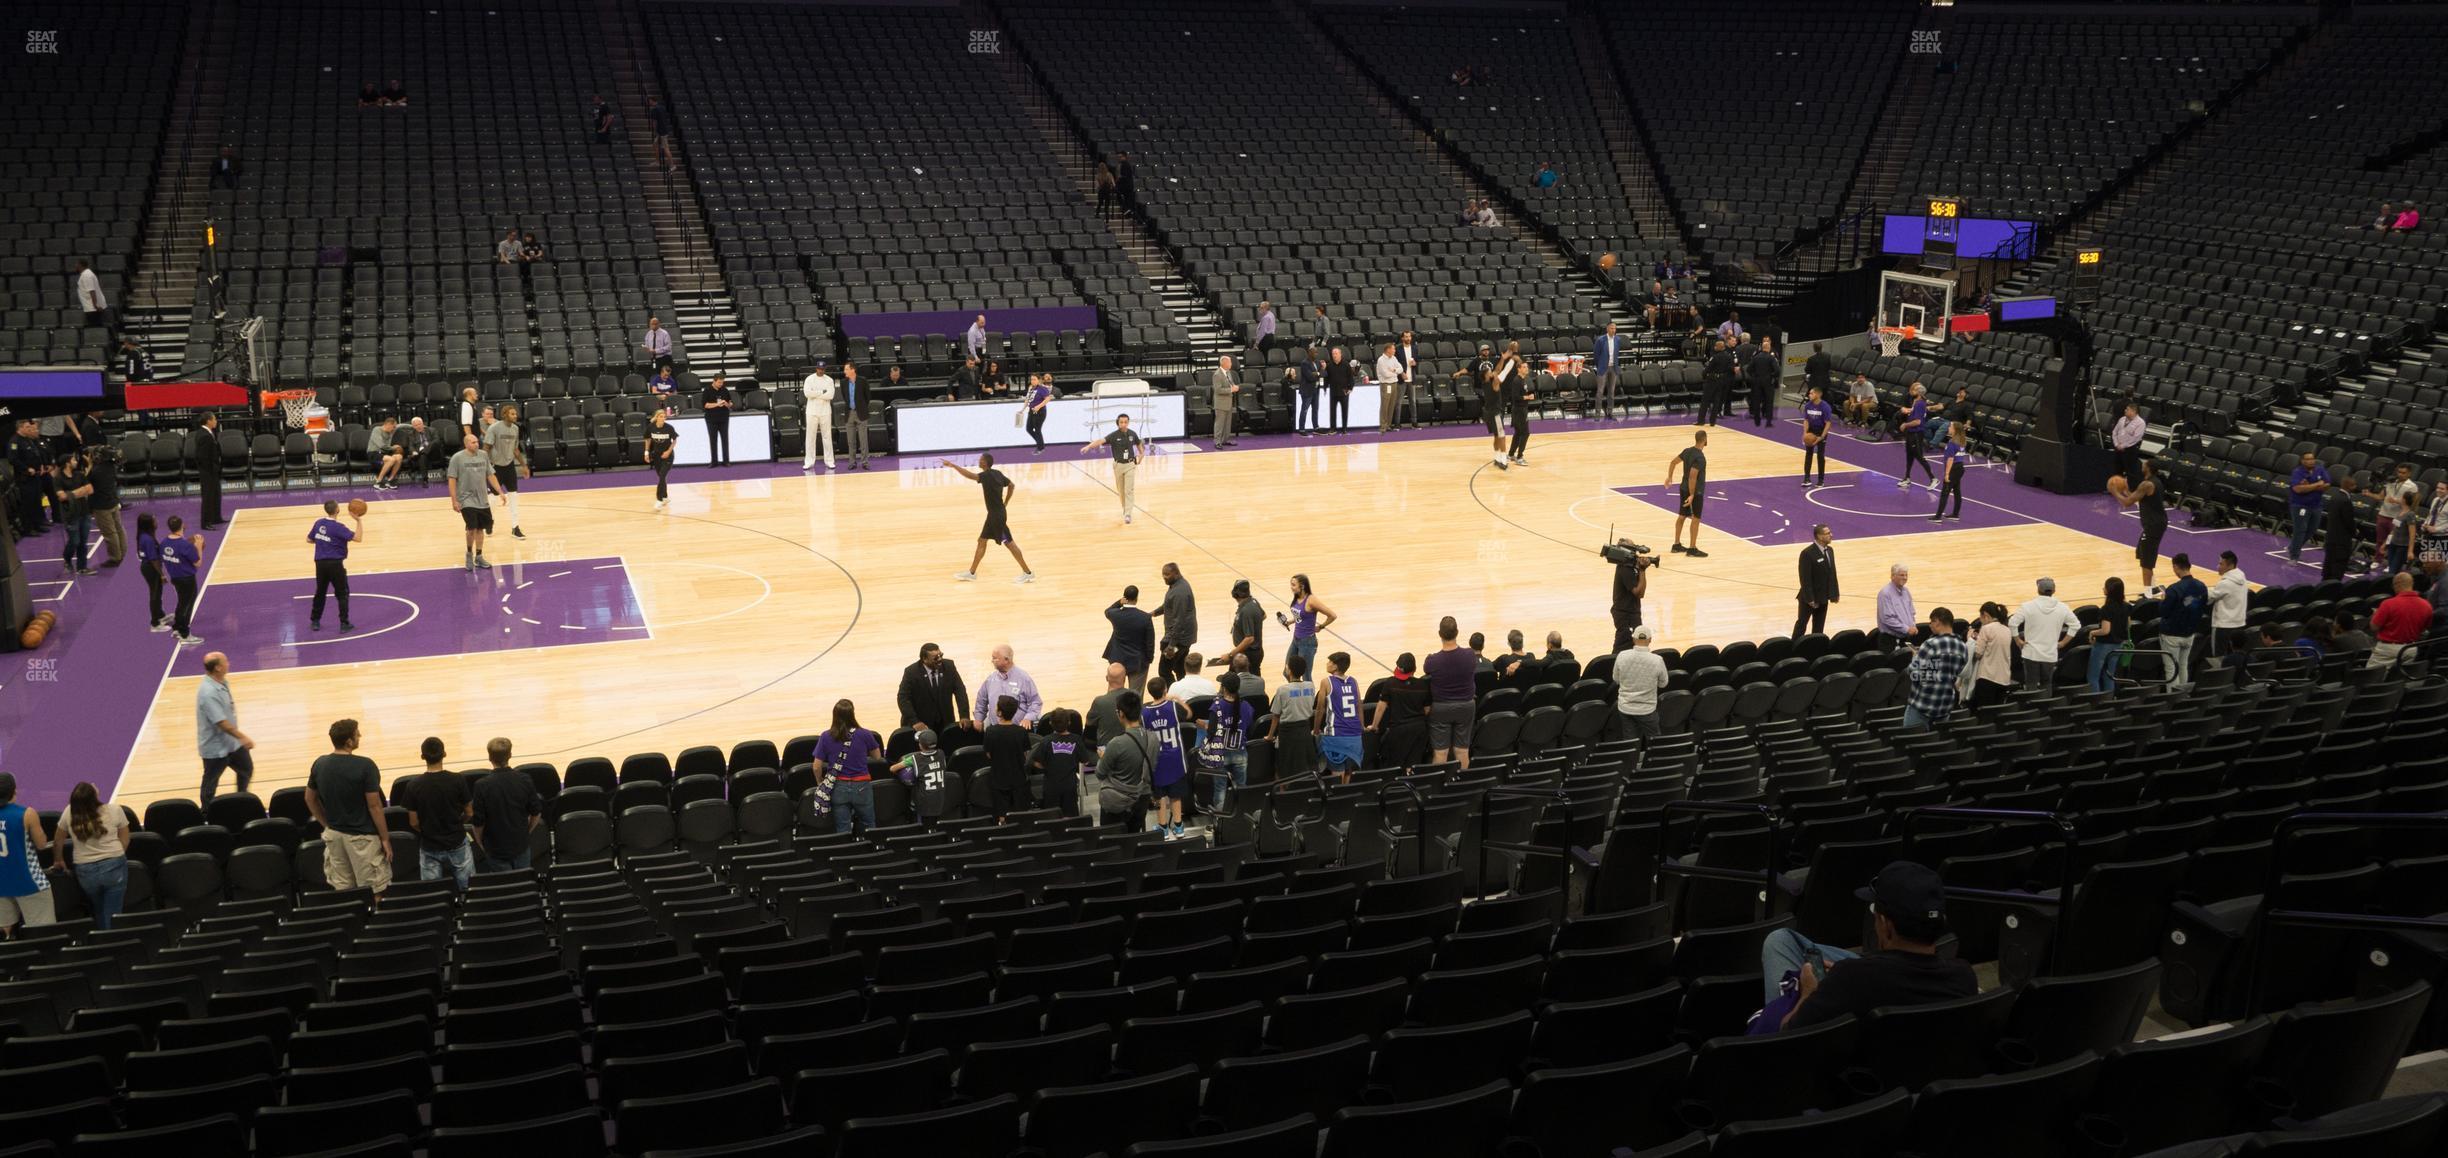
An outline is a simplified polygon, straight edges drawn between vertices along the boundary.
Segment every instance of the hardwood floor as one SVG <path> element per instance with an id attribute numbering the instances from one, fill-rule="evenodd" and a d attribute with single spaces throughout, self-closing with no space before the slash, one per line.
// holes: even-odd
<path id="1" fill-rule="evenodd" d="M 1484 437 L 1159 455 L 1139 468 L 1137 521 L 1125 527 L 1102 455 L 1006 455 L 1002 466 L 1019 487 L 1009 520 L 1039 580 L 1015 587 L 1012 559 L 991 549 L 975 583 L 958 582 L 982 515 L 979 488 L 944 468 L 676 484 L 668 513 L 651 510 L 651 483 L 522 495 L 525 542 L 501 532 L 488 541 L 495 569 L 472 577 L 460 569 L 459 522 L 438 490 L 378 500 L 351 560 L 360 631 L 308 633 L 296 605 L 312 588 L 305 535 L 319 508 L 249 509 L 226 530 L 198 614 L 204 645 L 183 649 L 161 686 L 117 794 L 129 803 L 196 791 L 193 705 L 202 651 L 229 648 L 241 727 L 257 741 L 258 794 L 302 781 L 332 719 L 354 717 L 387 774 L 414 768 L 420 740 L 440 736 L 455 767 L 479 764 L 488 737 L 511 737 L 520 758 L 558 761 L 815 733 L 846 695 L 871 727 L 894 726 L 893 687 L 922 642 L 939 642 L 974 686 L 994 645 L 1009 642 L 1052 704 L 1081 705 L 1102 688 L 1103 610 L 1134 582 L 1151 608 L 1162 593 L 1161 564 L 1176 561 L 1197 593 L 1202 650 L 1227 646 L 1233 580 L 1247 577 L 1269 614 L 1269 654 L 1280 658 L 1287 577 L 1303 571 L 1338 618 L 1320 651 L 1349 650 L 1364 680 L 1389 670 L 1399 652 L 1431 649 L 1438 617 L 1449 614 L 1501 651 L 1506 629 L 1521 628 L 1536 651 L 1550 629 L 1583 658 L 1609 651 L 1609 568 L 1594 554 L 1607 529 L 1664 550 L 1674 518 L 1666 507 L 1617 488 L 1657 488 L 1692 428 L 1660 426 L 1539 434 L 1529 469 L 1493 470 Z M 1654 576 L 1646 616 L 1663 647 L 1783 634 L 1791 627 L 1796 557 L 1812 520 L 1843 511 L 1837 554 L 1845 592 L 1828 630 L 1867 626 L 1891 561 L 1909 561 L 1921 612 L 1943 603 L 1969 614 L 1983 598 L 2019 602 L 2036 573 L 2056 575 L 2069 602 L 2095 602 L 2101 576 L 2133 573 L 2130 546 L 2017 514 L 2002 476 L 1984 478 L 1993 525 L 1927 523 L 1925 492 L 1897 493 L 1890 475 L 1805 497 L 1789 427 L 1770 440 L 1728 427 L 1713 432 L 1706 559 L 1671 557 Z M 551 606 L 522 604 L 587 568 L 618 576 Z"/>

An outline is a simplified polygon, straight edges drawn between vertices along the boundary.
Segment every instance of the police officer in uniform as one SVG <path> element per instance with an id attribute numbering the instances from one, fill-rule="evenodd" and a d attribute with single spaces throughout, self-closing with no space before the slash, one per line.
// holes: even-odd
<path id="1" fill-rule="evenodd" d="M 1694 424 L 1711 426 L 1730 409 L 1731 393 L 1737 374 L 1735 353 L 1725 342 L 1720 341 L 1704 366 L 1702 389 L 1702 409 Z"/>
<path id="2" fill-rule="evenodd" d="M 1769 338 L 1762 336 L 1755 348 L 1749 351 L 1744 367 L 1745 380 L 1748 387 L 1747 415 L 1756 427 L 1772 426 L 1774 419 L 1774 392 L 1781 379 L 1783 363 L 1781 357 L 1774 352 Z"/>

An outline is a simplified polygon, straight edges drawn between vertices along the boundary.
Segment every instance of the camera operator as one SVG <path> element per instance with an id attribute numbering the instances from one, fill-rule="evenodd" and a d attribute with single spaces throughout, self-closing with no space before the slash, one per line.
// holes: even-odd
<path id="1" fill-rule="evenodd" d="M 105 568 L 121 566 L 126 556 L 128 544 L 122 516 L 118 472 L 122 459 L 117 447 L 108 442 L 96 442 L 87 453 L 89 482 L 93 489 L 89 503 L 90 511 L 102 535 L 107 558 L 100 565 Z"/>
<path id="2" fill-rule="evenodd" d="M 1646 596 L 1648 570 L 1657 560 L 1646 548 L 1627 539 L 1619 539 L 1613 544 L 1601 547 L 1599 553 L 1616 567 L 1612 590 L 1611 614 L 1615 630 L 1613 651 L 1620 652 L 1632 647 L 1633 631 L 1642 624 L 1641 602 Z"/>

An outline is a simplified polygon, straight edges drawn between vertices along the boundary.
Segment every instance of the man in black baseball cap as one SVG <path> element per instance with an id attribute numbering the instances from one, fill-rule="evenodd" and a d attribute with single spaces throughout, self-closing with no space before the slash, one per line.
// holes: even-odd
<path id="1" fill-rule="evenodd" d="M 1769 1000 L 1774 1000 L 1785 973 L 1796 973 L 1800 996 L 1784 1018 L 1784 1028 L 1801 1028 L 1885 1006 L 1928 1004 L 1972 995 L 1979 990 L 1971 966 L 1956 959 L 1938 957 L 1935 945 L 1946 932 L 1944 888 L 1938 872 L 1919 864 L 1901 860 L 1890 863 L 1854 895 L 1870 904 L 1874 940 L 1867 954 L 1818 944 L 1790 929 L 1774 931 L 1763 943 L 1763 971 Z"/>

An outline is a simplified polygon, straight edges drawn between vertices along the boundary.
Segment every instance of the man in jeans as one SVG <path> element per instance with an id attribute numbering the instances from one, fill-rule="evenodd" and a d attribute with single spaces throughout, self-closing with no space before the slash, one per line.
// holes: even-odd
<path id="1" fill-rule="evenodd" d="M 2323 503 L 2323 494 L 2330 488 L 2331 478 L 2314 453 L 2307 452 L 2301 455 L 2299 463 L 2290 476 L 2288 487 L 2290 527 L 2287 555 L 2290 562 L 2300 561 L 2301 552 L 2313 535 Z"/>
<path id="2" fill-rule="evenodd" d="M 237 792 L 247 792 L 254 772 L 251 755 L 254 743 L 235 723 L 234 701 L 228 682 L 228 661 L 225 654 L 217 651 L 204 656 L 205 677 L 199 684 L 197 699 L 198 750 L 203 765 L 199 804 L 208 805 L 216 794 L 224 770 L 237 772 Z"/>
<path id="3" fill-rule="evenodd" d="M 509 872 L 529 867 L 531 856 L 530 833 L 540 825 L 541 798 L 531 778 L 511 766 L 512 744 L 507 738 L 496 737 L 488 742 L 489 773 L 471 790 L 473 819 L 481 841 L 475 870 L 480 873 Z"/>
<path id="4" fill-rule="evenodd" d="M 1910 690 L 1902 724 L 1906 730 L 1918 730 L 1948 719 L 1957 701 L 1957 679 L 1970 660 L 1969 647 L 1953 633 L 1954 621 L 1948 608 L 1934 608 L 1928 622 L 1930 636 L 1916 647 L 1906 672 Z"/>
<path id="5" fill-rule="evenodd" d="M 1658 715 L 1659 694 L 1669 683 L 1668 667 L 1648 648 L 1653 636 L 1650 628 L 1644 625 L 1631 629 L 1631 647 L 1619 652 L 1615 659 L 1612 677 L 1619 690 L 1617 708 L 1620 724 L 1619 735 L 1639 739 L 1645 743 L 1660 734 Z"/>
<path id="6" fill-rule="evenodd" d="M 2177 689 L 2189 687 L 2191 657 L 2208 613 L 2209 595 L 2207 586 L 2193 575 L 2189 554 L 2179 552 L 2170 560 L 2177 579 L 2168 586 L 2162 599 L 2159 626 L 2161 647 L 2167 652 L 2169 668 L 2169 687 Z"/>
<path id="7" fill-rule="evenodd" d="M 472 814 L 472 799 L 463 778 L 441 766 L 446 754 L 441 739 L 428 736 L 420 748 L 427 769 L 409 785 L 410 821 L 418 836 L 420 879 L 452 878 L 455 891 L 465 891 L 475 862 L 468 838 L 468 822 Z"/>

